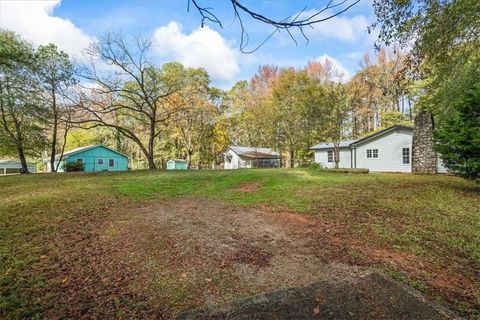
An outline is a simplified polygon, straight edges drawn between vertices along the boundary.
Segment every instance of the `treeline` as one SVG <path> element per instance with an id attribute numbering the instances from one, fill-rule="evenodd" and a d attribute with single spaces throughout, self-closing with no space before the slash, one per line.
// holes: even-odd
<path id="1" fill-rule="evenodd" d="M 412 83 L 404 57 L 398 53 L 390 55 L 381 49 L 375 61 L 365 54 L 360 71 L 347 81 L 329 61 L 323 63 L 312 61 L 301 69 L 262 66 L 250 81 L 240 81 L 227 92 L 211 86 L 209 75 L 204 69 L 186 67 L 178 63 L 166 63 L 160 66 L 155 63 L 150 39 L 128 39 L 120 34 L 107 34 L 85 51 L 81 62 L 74 62 L 53 44 L 36 48 L 12 32 L 0 31 L 0 154 L 19 158 L 27 173 L 27 160 L 48 158 L 54 172 L 65 150 L 94 143 L 105 143 L 129 155 L 131 168 L 163 168 L 169 158 L 185 158 L 189 167 L 212 168 L 222 163 L 222 152 L 231 144 L 271 147 L 281 152 L 284 166 L 294 166 L 311 161 L 310 146 L 320 141 L 330 141 L 337 145 L 342 139 L 359 137 L 377 129 L 397 123 L 410 123 L 412 116 Z"/>

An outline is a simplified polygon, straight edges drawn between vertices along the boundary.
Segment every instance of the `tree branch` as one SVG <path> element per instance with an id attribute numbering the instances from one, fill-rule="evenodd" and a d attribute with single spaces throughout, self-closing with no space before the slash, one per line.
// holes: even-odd
<path id="1" fill-rule="evenodd" d="M 251 9 L 247 6 L 243 4 L 238 0 L 230 0 L 235 17 L 239 22 L 241 31 L 240 40 L 240 50 L 244 53 L 252 53 L 256 51 L 261 47 L 276 33 L 285 30 L 296 45 L 298 45 L 297 41 L 291 32 L 291 29 L 297 29 L 308 44 L 309 40 L 304 31 L 304 27 L 312 27 L 317 24 L 331 19 L 345 12 L 361 1 L 359 0 L 342 0 L 336 3 L 331 0 L 320 9 L 302 18 L 305 14 L 307 7 L 304 8 L 294 16 L 290 16 L 279 20 L 271 18 Z M 267 36 L 261 43 L 251 50 L 246 50 L 249 42 L 249 37 L 242 19 L 241 12 L 253 19 L 274 27 L 274 31 Z M 190 8 L 190 3 L 192 3 L 202 17 L 201 26 L 203 27 L 207 20 L 222 27 L 223 26 L 220 20 L 213 11 L 214 9 L 210 7 L 203 7 L 199 4 L 199 0 L 188 0 L 187 12 Z M 325 16 L 321 17 L 321 13 L 329 13 Z M 330 13 L 332 9 L 338 9 Z"/>

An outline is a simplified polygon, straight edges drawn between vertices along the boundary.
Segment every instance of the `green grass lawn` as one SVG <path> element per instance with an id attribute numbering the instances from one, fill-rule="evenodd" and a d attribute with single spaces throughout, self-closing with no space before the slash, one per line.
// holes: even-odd
<path id="1" fill-rule="evenodd" d="M 425 292 L 430 298 L 442 300 L 462 315 L 480 316 L 480 186 L 452 176 L 420 176 L 401 174 L 343 174 L 302 169 L 288 170 L 259 170 L 175 172 L 146 171 L 118 173 L 36 175 L 0 177 L 0 228 L 0 318 L 40 318 L 58 315 L 64 304 L 68 304 L 68 294 L 58 288 L 74 276 L 85 278 L 77 283 L 88 284 L 91 279 L 85 270 L 70 270 L 61 263 L 67 253 L 72 261 L 83 261 L 82 253 L 94 254 L 108 249 L 97 245 L 117 232 L 110 227 L 130 223 L 136 214 L 135 208 L 142 208 L 148 205 L 174 202 L 178 199 L 207 199 L 234 208 L 266 208 L 274 212 L 289 212 L 341 227 L 345 232 L 340 236 L 350 256 L 348 263 L 382 269 L 388 274 Z M 142 310 L 154 307 L 142 305 L 143 298 L 127 295 L 112 299 L 113 306 L 117 303 L 117 317 L 133 317 L 142 313 L 118 314 L 119 307 L 129 303 L 128 310 Z M 188 297 L 176 292 L 166 296 L 180 306 Z M 247 192 L 240 192 L 237 187 L 254 182 L 255 188 Z M 133 277 L 119 280 L 132 290 Z M 88 305 L 71 312 L 78 315 L 84 314 Z M 128 244 L 117 249 L 120 257 Z M 97 315 L 109 314 L 99 310 Z"/>

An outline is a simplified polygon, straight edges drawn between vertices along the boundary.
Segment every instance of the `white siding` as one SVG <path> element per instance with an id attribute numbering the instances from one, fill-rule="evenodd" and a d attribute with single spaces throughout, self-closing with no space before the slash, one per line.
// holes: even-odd
<path id="1" fill-rule="evenodd" d="M 243 168 L 245 164 L 243 160 L 241 160 L 239 156 L 233 151 L 230 149 L 225 153 L 224 158 L 224 169 L 234 169 Z M 229 162 L 227 156 L 227 155 L 231 157 L 231 159 Z"/>
<path id="2" fill-rule="evenodd" d="M 443 165 L 443 162 L 440 154 L 438 154 L 437 161 L 437 169 L 438 173 L 448 173 L 448 172 L 447 168 Z"/>
<path id="3" fill-rule="evenodd" d="M 55 167 L 59 166 L 58 167 L 57 172 L 64 172 L 64 158 L 60 164 L 61 165 L 58 165 L 58 161 L 55 161 Z M 50 173 L 52 172 L 50 164 L 50 160 L 48 158 L 46 161 L 45 159 L 46 167 L 46 172 Z"/>
<path id="4" fill-rule="evenodd" d="M 315 162 L 320 164 L 325 168 L 334 168 L 336 163 L 332 162 L 328 162 L 328 151 L 334 149 L 322 149 L 318 150 L 315 150 Z M 351 154 L 350 149 L 346 148 L 342 148 L 340 149 L 339 160 L 339 168 L 351 168 Z"/>
<path id="5" fill-rule="evenodd" d="M 231 150 L 229 149 L 224 155 L 224 169 L 237 169 L 238 167 L 238 162 L 239 158 L 237 154 Z"/>
<path id="6" fill-rule="evenodd" d="M 224 153 L 224 169 L 237 169 L 242 168 L 263 167 L 275 167 L 279 167 L 279 159 L 261 159 L 257 160 L 253 159 L 253 160 L 248 158 L 246 159 L 241 157 L 236 153 L 230 149 Z M 228 155 L 231 159 L 229 162 Z M 262 160 L 264 162 L 262 165 Z"/>
<path id="7" fill-rule="evenodd" d="M 365 168 L 375 172 L 411 172 L 412 137 L 412 132 L 405 130 L 395 130 L 368 141 L 356 147 L 354 151 L 354 158 L 356 154 L 356 168 Z M 402 148 L 410 148 L 410 164 L 403 164 Z M 378 158 L 367 158 L 367 149 L 378 149 Z"/>

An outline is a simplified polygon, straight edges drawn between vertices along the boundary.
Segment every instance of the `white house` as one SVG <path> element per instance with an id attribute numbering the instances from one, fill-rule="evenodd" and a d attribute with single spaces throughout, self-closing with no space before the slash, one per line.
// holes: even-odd
<path id="1" fill-rule="evenodd" d="M 229 146 L 227 150 L 224 153 L 224 168 L 227 169 L 250 168 L 271 168 L 280 166 L 280 155 L 276 152 L 269 148 L 252 147 L 236 146 Z"/>
<path id="2" fill-rule="evenodd" d="M 368 169 L 373 172 L 411 172 L 413 128 L 399 125 L 395 125 L 363 138 L 356 140 L 343 141 L 340 143 L 339 168 L 363 168 Z M 323 167 L 331 168 L 335 167 L 333 143 L 319 143 L 309 149 L 314 150 L 316 163 L 320 163 Z M 437 172 L 448 172 L 442 164 L 438 157 Z"/>
<path id="3" fill-rule="evenodd" d="M 19 174 L 21 170 L 22 167 L 21 162 L 15 160 L 5 159 L 0 159 L 0 175 Z M 35 173 L 36 169 L 34 165 L 30 164 L 28 164 L 28 169 L 30 173 Z"/>

